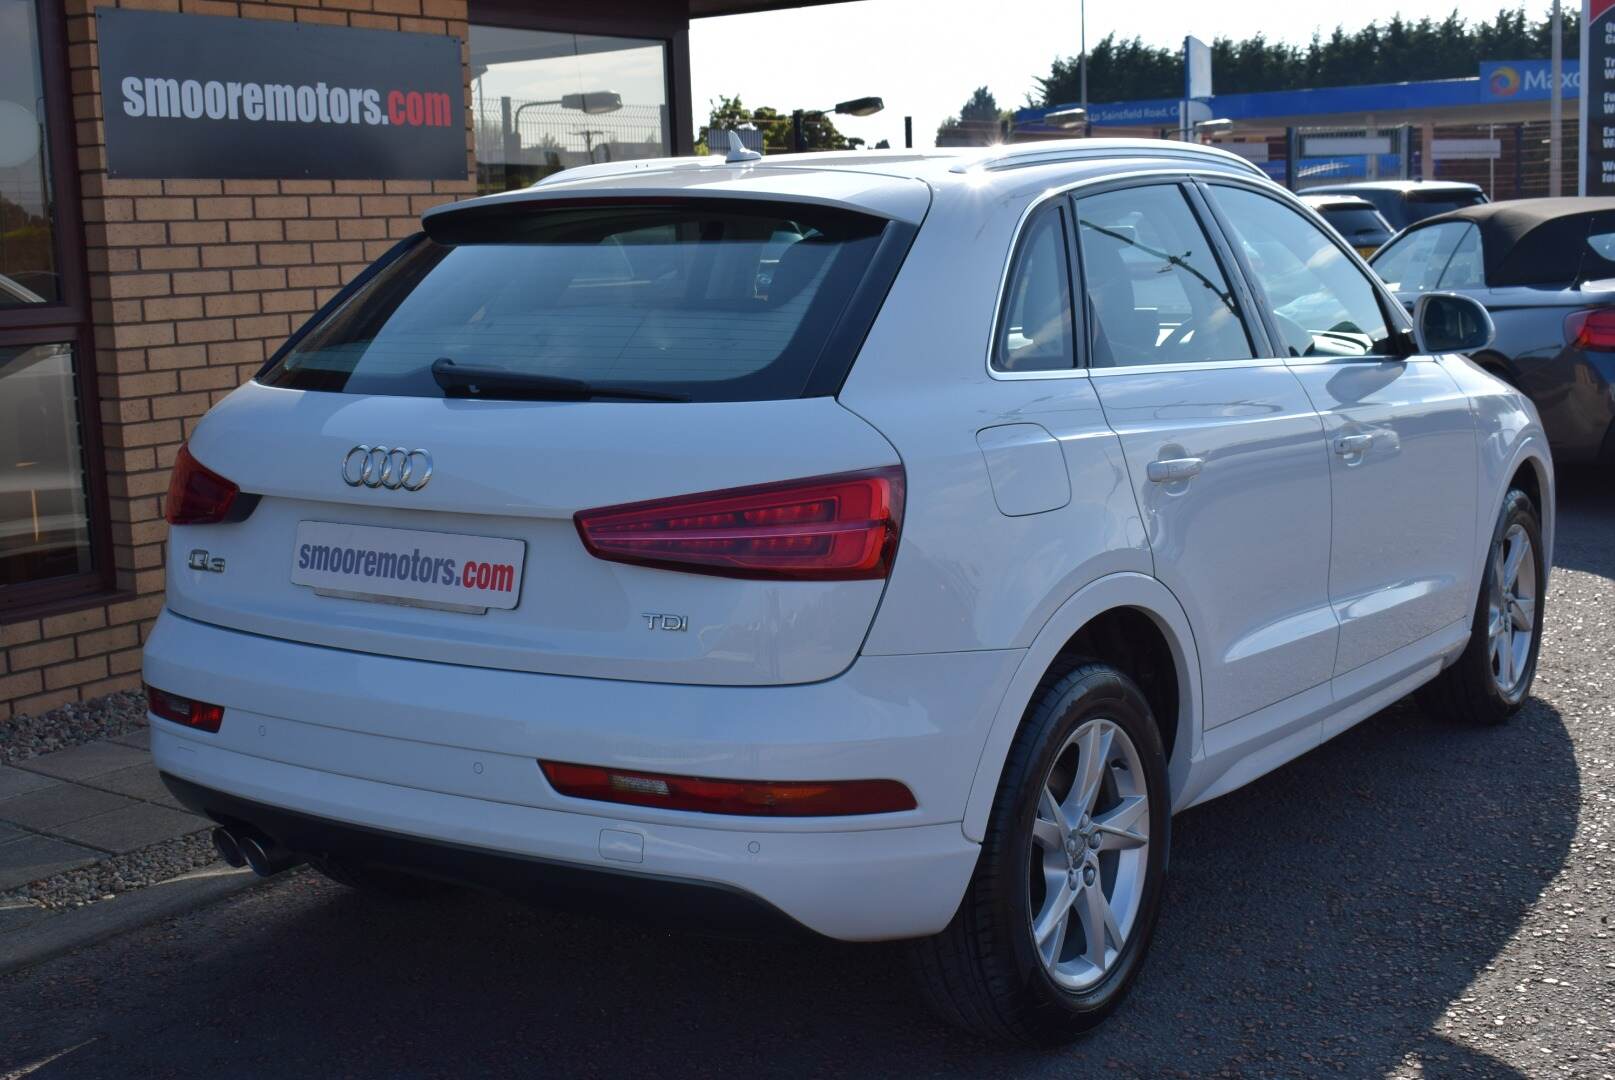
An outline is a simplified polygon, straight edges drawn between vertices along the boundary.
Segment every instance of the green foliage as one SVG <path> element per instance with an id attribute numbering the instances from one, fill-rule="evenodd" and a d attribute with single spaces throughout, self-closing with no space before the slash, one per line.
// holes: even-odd
<path id="1" fill-rule="evenodd" d="M 792 133 L 791 115 L 766 106 L 748 110 L 738 95 L 733 97 L 720 96 L 716 102 L 709 102 L 709 121 L 700 130 L 695 150 L 697 154 L 725 151 L 727 144 L 722 132 L 738 128 L 754 126 L 762 131 L 764 153 L 786 153 L 791 151 Z M 852 145 L 824 112 L 808 111 L 804 113 L 803 124 L 807 150 L 830 150 L 849 149 Z M 712 131 L 720 132 L 714 137 L 708 137 Z"/>
<path id="2" fill-rule="evenodd" d="M 949 116 L 937 129 L 936 142 L 937 146 L 985 145 L 995 141 L 1001 133 L 1000 122 L 1004 114 L 999 108 L 995 98 L 985 85 L 975 90 L 956 116 Z"/>
<path id="3" fill-rule="evenodd" d="M 1522 9 L 1500 10 L 1494 19 L 1470 24 L 1455 11 L 1438 22 L 1427 17 L 1411 22 L 1396 16 L 1384 24 L 1372 23 L 1350 34 L 1339 26 L 1326 38 L 1315 35 L 1306 47 L 1268 41 L 1261 33 L 1240 41 L 1217 37 L 1211 45 L 1215 90 L 1222 94 L 1475 76 L 1481 60 L 1545 59 L 1551 54 L 1551 23 L 1548 16 L 1533 22 Z M 1179 97 L 1183 90 L 1182 50 L 1147 45 L 1139 38 L 1118 40 L 1112 33 L 1091 49 L 1088 84 L 1090 102 L 1103 102 Z M 1077 57 L 1056 58 L 1048 76 L 1037 78 L 1038 91 L 1029 97 L 1037 105 L 1073 103 L 1080 98 L 1080 75 Z M 1563 14 L 1564 55 L 1573 58 L 1579 45 L 1578 12 L 1572 7 Z"/>

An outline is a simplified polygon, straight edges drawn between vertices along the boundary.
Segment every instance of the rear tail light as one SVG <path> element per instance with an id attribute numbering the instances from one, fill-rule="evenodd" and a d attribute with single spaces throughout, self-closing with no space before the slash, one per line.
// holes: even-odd
<path id="1" fill-rule="evenodd" d="M 897 812 L 915 809 L 916 803 L 908 787 L 895 780 L 757 782 L 700 778 L 628 771 L 591 766 L 542 761 L 540 765 L 551 786 L 562 795 L 599 801 L 721 814 L 786 817 L 859 815 Z"/>
<path id="2" fill-rule="evenodd" d="M 182 725 L 215 734 L 219 730 L 222 719 L 223 707 L 206 703 L 167 692 L 147 685 L 146 690 L 149 711 L 156 716 Z"/>
<path id="3" fill-rule="evenodd" d="M 782 579 L 841 580 L 885 578 L 891 570 L 900 531 L 904 494 L 904 473 L 900 466 L 714 492 L 580 511 L 574 519 L 585 546 L 596 557 L 612 561 L 734 577 Z"/>
<path id="4" fill-rule="evenodd" d="M 190 453 L 187 446 L 182 444 L 176 457 L 165 504 L 165 518 L 170 525 L 217 523 L 226 520 L 240 492 L 236 484 L 201 465 Z"/>
<path id="5" fill-rule="evenodd" d="M 1615 351 L 1615 308 L 1599 308 L 1574 312 L 1565 318 L 1565 333 L 1567 341 L 1573 347 L 1585 350 L 1602 351 Z"/>

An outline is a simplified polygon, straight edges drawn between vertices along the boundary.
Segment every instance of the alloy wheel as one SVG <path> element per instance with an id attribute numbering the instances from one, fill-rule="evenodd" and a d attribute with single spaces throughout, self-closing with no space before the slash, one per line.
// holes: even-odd
<path id="1" fill-rule="evenodd" d="M 1499 690 L 1507 697 L 1516 697 L 1526 679 L 1535 636 L 1534 631 L 1537 612 L 1538 584 L 1534 550 L 1529 536 L 1522 524 L 1514 523 L 1494 546 L 1491 555 L 1491 588 L 1488 607 L 1489 655 L 1493 677 Z"/>
<path id="2" fill-rule="evenodd" d="M 1034 947 L 1046 971 L 1057 984 L 1068 991 L 1084 991 L 1099 983 L 1114 966 L 1139 915 L 1146 882 L 1150 816 L 1145 773 L 1138 751 L 1124 729 L 1108 719 L 1092 718 L 1077 726 L 1054 758 L 1040 791 L 1034 822 L 1028 874 L 1030 926 Z"/>

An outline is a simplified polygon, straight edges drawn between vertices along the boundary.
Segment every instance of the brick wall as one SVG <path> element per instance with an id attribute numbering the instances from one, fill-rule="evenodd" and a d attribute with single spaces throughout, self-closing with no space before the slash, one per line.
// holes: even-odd
<path id="1" fill-rule="evenodd" d="M 139 685 L 140 648 L 161 606 L 167 538 L 161 503 L 177 447 L 204 411 L 251 375 L 287 335 L 371 260 L 418 227 L 418 215 L 428 207 L 475 193 L 469 126 L 466 181 L 120 180 L 106 177 L 94 10 L 115 0 L 66 0 L 74 117 L 85 226 L 97 378 L 109 495 L 109 519 L 117 595 L 73 610 L 0 624 L 0 719 Z M 466 40 L 466 0 L 281 0 L 272 4 L 226 0 L 121 0 L 124 7 L 446 34 Z"/>

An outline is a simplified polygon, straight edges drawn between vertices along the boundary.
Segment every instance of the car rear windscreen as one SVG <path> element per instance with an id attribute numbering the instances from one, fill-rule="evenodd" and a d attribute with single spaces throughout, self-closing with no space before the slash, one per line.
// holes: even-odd
<path id="1" fill-rule="evenodd" d="M 440 397 L 445 393 L 431 370 L 437 361 L 507 372 L 514 378 L 577 380 L 593 397 L 610 398 L 612 389 L 691 402 L 796 398 L 806 393 L 838 322 L 863 282 L 888 221 L 838 209 L 759 201 L 686 199 L 651 206 L 604 202 L 552 208 L 517 205 L 453 212 L 428 223 L 428 232 L 294 342 L 258 378 L 270 386 L 360 394 Z"/>
<path id="2" fill-rule="evenodd" d="M 1389 233 L 1375 210 L 1364 207 L 1326 207 L 1322 212 L 1326 221 L 1348 240 L 1371 239 L 1382 241 L 1388 238 Z"/>
<path id="3" fill-rule="evenodd" d="M 1406 214 L 1409 224 L 1440 214 L 1486 202 L 1485 196 L 1477 191 L 1455 190 L 1439 191 L 1409 191 L 1405 197 Z"/>

